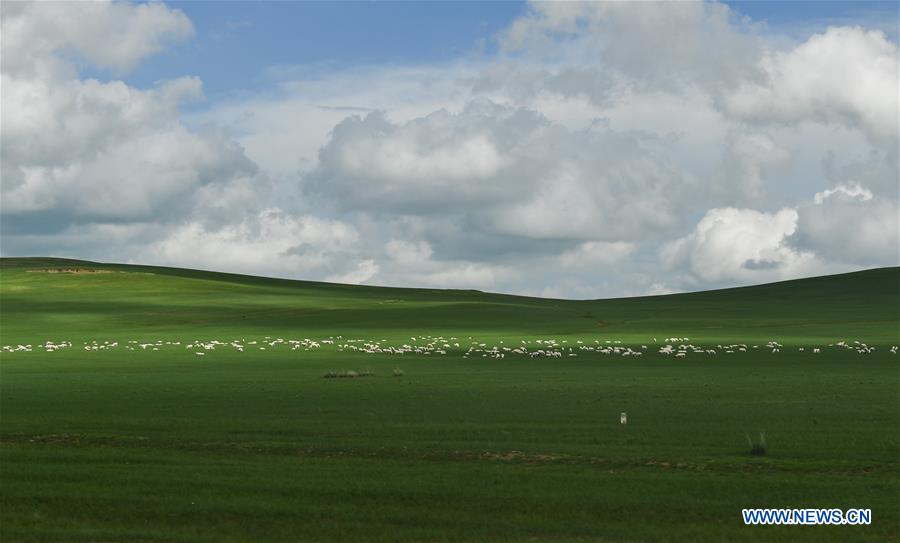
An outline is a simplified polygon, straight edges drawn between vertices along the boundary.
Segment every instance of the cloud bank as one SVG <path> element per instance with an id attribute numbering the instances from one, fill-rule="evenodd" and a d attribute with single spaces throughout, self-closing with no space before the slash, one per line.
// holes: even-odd
<path id="1" fill-rule="evenodd" d="M 900 264 L 898 47 L 882 32 L 857 26 L 832 27 L 797 42 L 772 39 L 757 23 L 718 3 L 534 3 L 494 39 L 499 52 L 436 65 L 369 65 L 314 73 L 295 67 L 269 67 L 269 91 L 206 102 L 202 81 L 189 73 L 139 89 L 121 78 L 171 45 L 195 40 L 194 24 L 180 11 L 161 4 L 92 3 L 88 4 L 11 4 L 2 11 L 2 253 L 53 255 L 182 266 L 340 282 L 485 289 L 545 296 L 588 297 L 634 295 L 728 286 Z"/>

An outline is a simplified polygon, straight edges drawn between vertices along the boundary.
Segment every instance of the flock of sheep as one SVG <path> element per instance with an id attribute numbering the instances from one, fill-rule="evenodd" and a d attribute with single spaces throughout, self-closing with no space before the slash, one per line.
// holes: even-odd
<path id="1" fill-rule="evenodd" d="M 590 342 L 549 339 L 520 340 L 518 344 L 508 345 L 502 340 L 493 345 L 468 337 L 468 343 L 455 337 L 427 336 L 411 336 L 409 341 L 396 345 L 387 345 L 387 340 L 349 339 L 339 336 L 316 340 L 308 338 L 298 339 L 275 338 L 268 336 L 261 340 L 195 340 L 187 342 L 158 340 L 153 342 L 129 341 L 121 343 L 117 341 L 100 341 L 83 342 L 80 348 L 89 352 L 115 349 L 153 351 L 176 348 L 188 350 L 199 357 L 216 350 L 232 349 L 241 352 L 248 350 L 261 351 L 288 348 L 293 351 L 309 351 L 328 346 L 338 352 L 392 355 L 446 355 L 462 351 L 462 358 L 483 357 L 502 359 L 508 355 L 551 358 L 572 357 L 587 353 L 627 357 L 641 357 L 650 349 L 647 344 L 633 347 L 624 345 L 618 340 L 594 340 Z M 681 358 L 693 355 L 735 354 L 764 350 L 777 354 L 785 346 L 774 340 L 761 345 L 735 344 L 708 346 L 693 345 L 687 337 L 671 337 L 664 340 L 656 350 L 659 354 Z M 76 347 L 71 341 L 47 342 L 35 345 L 30 344 L 2 345 L 0 353 L 31 352 L 36 349 L 46 352 L 53 352 Z M 829 343 L 828 348 L 855 351 L 859 354 L 873 354 L 877 348 L 858 341 Z M 797 352 L 822 353 L 822 346 L 797 347 Z M 888 352 L 897 355 L 898 347 L 892 346 Z M 653 344 L 658 345 L 657 339 L 653 338 Z"/>

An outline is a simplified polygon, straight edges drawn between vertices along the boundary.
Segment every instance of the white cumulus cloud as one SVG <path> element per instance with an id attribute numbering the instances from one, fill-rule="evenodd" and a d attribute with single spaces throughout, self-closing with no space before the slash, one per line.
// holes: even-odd
<path id="1" fill-rule="evenodd" d="M 207 104 L 201 80 L 187 72 L 141 88 L 120 80 L 147 59 L 195 36 L 193 24 L 185 14 L 162 3 L 7 3 L 2 7 L 0 198 L 3 254 L 51 254 L 357 283 L 488 289 L 541 295 L 587 297 L 668 292 L 766 281 L 899 263 L 898 249 L 898 48 L 883 32 L 850 25 L 782 39 L 721 3 L 535 2 L 496 37 L 498 49 L 439 63 L 330 66 L 268 65 L 265 57 L 249 80 L 267 82 L 266 88 L 215 94 Z"/>
<path id="2" fill-rule="evenodd" d="M 185 40 L 194 34 L 193 24 L 180 10 L 172 9 L 161 3 L 134 4 L 105 1 L 86 2 L 13 2 L 5 4 L 2 13 L 3 55 L 3 71 L 18 77 L 45 79 L 74 74 L 74 68 L 70 62 L 72 54 L 94 66 L 124 72 L 133 69 L 140 61 L 162 50 L 166 45 Z"/>
<path id="3" fill-rule="evenodd" d="M 897 44 L 889 41 L 882 31 L 872 31 L 859 27 L 832 27 L 822 34 L 815 34 L 794 49 L 786 52 L 773 51 L 759 63 L 766 76 L 762 81 L 745 81 L 727 100 L 727 107 L 731 113 L 744 120 L 794 123 L 807 120 L 842 123 L 863 129 L 877 143 L 896 148 L 898 137 L 898 100 L 900 96 L 900 76 Z"/>
<path id="4" fill-rule="evenodd" d="M 900 207 L 897 200 L 883 197 L 874 198 L 871 191 L 857 183 L 840 184 L 816 194 L 812 203 L 806 203 L 798 208 L 799 217 L 796 231 L 790 239 L 795 246 L 814 251 L 819 255 L 832 261 L 891 266 L 900 265 Z"/>
<path id="5" fill-rule="evenodd" d="M 211 228 L 198 221 L 187 222 L 170 231 L 166 236 L 147 245 L 131 258 L 135 261 L 237 272 L 254 274 L 262 265 L 278 276 L 297 277 L 323 277 L 340 278 L 342 282 L 363 282 L 374 273 L 371 264 L 362 263 L 358 265 L 346 257 L 348 252 L 354 255 L 358 248 L 359 236 L 354 226 L 342 222 L 306 216 L 295 217 L 277 209 L 265 209 L 238 222 Z"/>
<path id="6" fill-rule="evenodd" d="M 812 253 L 794 249 L 786 243 L 787 238 L 794 233 L 797 227 L 798 214 L 796 210 L 788 208 L 772 213 L 762 212 L 750 209 L 726 208 L 716 208 L 708 211 L 688 235 L 663 246 L 659 254 L 663 263 L 669 270 L 683 270 L 694 278 L 711 283 L 734 284 L 773 281 L 820 273 L 828 269 Z"/>

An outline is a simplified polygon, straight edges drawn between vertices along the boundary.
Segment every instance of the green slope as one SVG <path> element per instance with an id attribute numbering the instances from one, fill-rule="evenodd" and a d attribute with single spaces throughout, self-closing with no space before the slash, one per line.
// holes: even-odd
<path id="1" fill-rule="evenodd" d="M 195 333 L 235 335 L 304 333 L 329 335 L 335 332 L 388 334 L 401 337 L 416 333 L 448 333 L 485 336 L 538 335 L 586 335 L 646 341 L 649 335 L 685 336 L 707 341 L 730 338 L 753 342 L 767 339 L 815 341 L 865 338 L 870 344 L 896 343 L 900 313 L 900 268 L 887 268 L 757 286 L 678 295 L 590 301 L 569 301 L 491 294 L 474 291 L 372 287 L 285 280 L 170 268 L 92 263 L 59 259 L 0 258 L 0 330 L 11 341 L 40 341 L 48 332 L 106 339 L 128 334 L 142 338 L 190 329 Z M 104 270 L 111 273 L 46 273 L 58 270 Z"/>
<path id="2" fill-rule="evenodd" d="M 587 301 L 550 300 L 454 290 L 380 288 L 281 280 L 190 270 L 45 259 L 0 259 L 0 345 L 34 344 L 31 351 L 0 352 L 0 541 L 311 542 L 726 541 L 900 541 L 900 370 L 900 357 L 887 349 L 900 343 L 900 268 L 891 268 L 727 290 L 654 297 Z M 744 526 L 739 512 L 746 507 L 872 508 L 871 526 Z M 459 345 L 442 354 L 363 354 L 337 345 L 351 338 L 422 345 L 436 340 L 411 336 L 457 337 Z M 546 349 L 546 339 L 556 338 L 561 358 L 491 357 L 484 350 L 528 343 L 529 350 Z M 656 352 L 665 338 L 689 336 L 691 344 L 717 348 L 717 356 L 691 353 L 682 359 Z M 320 339 L 341 335 L 335 345 L 293 350 L 264 338 Z M 579 349 L 584 345 L 650 346 L 639 358 Z M 185 345 L 197 340 L 240 340 L 245 350 L 219 346 L 199 356 Z M 745 435 L 765 431 L 769 445 L 766 456 L 751 456 Z M 326 371 L 371 370 L 375 375 L 354 379 L 323 379 Z M 870 355 L 832 345 L 843 340 L 878 346 Z M 716 344 L 745 343 L 761 346 L 731 353 Z M 71 341 L 74 346 L 50 352 L 38 343 Z M 772 339 L 785 345 L 776 354 L 762 346 Z M 91 350 L 94 342 L 119 342 L 116 348 Z"/>

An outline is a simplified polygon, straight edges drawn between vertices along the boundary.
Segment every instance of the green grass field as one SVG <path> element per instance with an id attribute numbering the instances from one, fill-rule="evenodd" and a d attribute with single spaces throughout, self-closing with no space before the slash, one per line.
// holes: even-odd
<path id="1" fill-rule="evenodd" d="M 189 270 L 44 259 L 0 259 L 0 417 L 0 541 L 900 541 L 900 356 L 888 351 L 900 342 L 900 269 L 893 268 L 704 293 L 613 300 L 571 301 L 517 297 L 469 291 L 379 288 L 279 280 Z M 870 526 L 743 526 L 742 507 L 872 508 Z M 766 434 L 767 455 L 752 456 L 746 439 Z M 323 378 L 329 371 L 373 372 L 356 378 Z M 72 345 L 47 350 L 44 343 Z M 875 351 L 860 355 L 862 342 Z M 670 343 L 674 354 L 658 352 Z"/>

